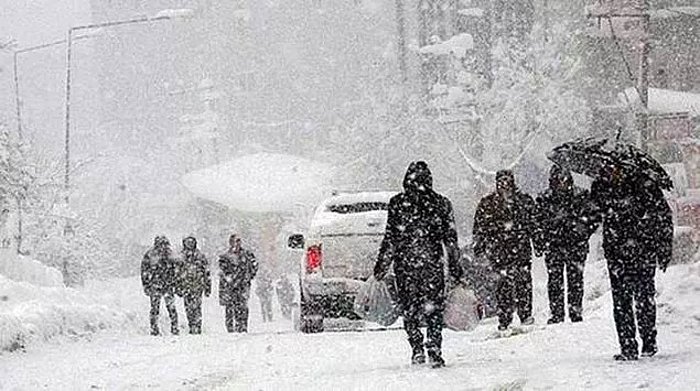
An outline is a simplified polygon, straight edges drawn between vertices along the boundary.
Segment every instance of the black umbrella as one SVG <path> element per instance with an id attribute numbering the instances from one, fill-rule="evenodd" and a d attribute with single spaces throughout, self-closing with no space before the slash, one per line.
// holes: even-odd
<path id="1" fill-rule="evenodd" d="M 663 189 L 670 190 L 673 186 L 671 178 L 658 161 L 645 152 L 630 144 L 618 142 L 613 142 L 603 138 L 585 138 L 565 143 L 555 148 L 547 154 L 548 159 L 569 170 L 595 178 L 604 167 L 616 166 L 626 172 L 634 175 L 639 174 L 646 176 Z"/>

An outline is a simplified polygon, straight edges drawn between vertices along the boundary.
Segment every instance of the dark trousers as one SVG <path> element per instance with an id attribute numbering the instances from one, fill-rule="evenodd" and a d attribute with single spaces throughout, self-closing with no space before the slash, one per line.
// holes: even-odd
<path id="1" fill-rule="evenodd" d="M 225 322 L 227 331 L 240 333 L 247 332 L 247 328 L 249 312 L 247 300 L 243 298 L 239 298 L 231 304 L 225 306 Z"/>
<path id="2" fill-rule="evenodd" d="M 643 344 L 643 350 L 656 349 L 656 341 L 657 331 L 656 327 L 655 276 L 655 265 L 646 263 L 640 260 L 631 261 L 608 260 L 608 265 L 612 291 L 613 303 L 613 313 L 620 346 L 623 354 L 632 355 L 638 355 L 638 344 L 636 338 L 637 328 Z M 635 311 L 637 321 L 635 326 Z"/>
<path id="3" fill-rule="evenodd" d="M 169 293 L 165 294 L 155 294 L 150 296 L 150 302 L 151 306 L 150 313 L 150 319 L 151 335 L 160 335 L 158 324 L 158 320 L 160 311 L 160 304 L 161 298 L 163 298 L 171 321 L 171 331 L 173 335 L 179 334 L 177 311 L 175 305 L 175 299 L 173 294 Z"/>
<path id="4" fill-rule="evenodd" d="M 564 319 L 565 315 L 564 293 L 564 276 L 566 273 L 567 298 L 568 304 L 569 316 L 572 321 L 580 321 L 582 318 L 582 308 L 584 289 L 584 281 L 583 276 L 586 257 L 586 252 L 580 251 L 559 251 L 547 253 L 545 260 L 548 274 L 548 291 L 550 311 L 552 318 L 560 321 Z"/>
<path id="5" fill-rule="evenodd" d="M 423 320 L 427 327 L 427 339 L 425 346 L 429 352 L 440 354 L 442 342 L 442 330 L 444 322 L 443 317 L 444 305 L 443 300 L 432 301 L 430 300 L 413 300 L 407 305 L 403 305 L 404 309 L 403 313 L 404 319 L 404 328 L 408 336 L 409 343 L 414 350 L 423 349 L 424 343 L 424 337 L 420 329 L 421 323 Z"/>
<path id="6" fill-rule="evenodd" d="M 532 316 L 532 286 L 531 265 L 505 267 L 499 272 L 496 291 L 497 301 L 497 310 L 499 321 L 499 325 L 506 327 L 512 323 L 513 317 L 513 313 L 516 309 L 521 322 Z"/>
<path id="7" fill-rule="evenodd" d="M 190 334 L 201 334 L 202 328 L 202 298 L 201 294 L 189 294 L 184 296 L 184 304 L 188 322 L 189 330 Z"/>

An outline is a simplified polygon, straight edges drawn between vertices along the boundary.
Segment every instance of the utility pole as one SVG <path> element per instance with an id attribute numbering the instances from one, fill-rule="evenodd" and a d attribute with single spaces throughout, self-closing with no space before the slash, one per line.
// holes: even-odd
<path id="1" fill-rule="evenodd" d="M 69 28 L 68 30 L 66 42 L 66 73 L 65 96 L 65 132 L 64 137 L 65 159 L 64 163 L 65 167 L 64 176 L 64 182 L 65 202 L 67 206 L 69 201 L 70 179 L 70 123 L 71 73 L 71 60 L 72 52 L 73 28 Z"/>
<path id="2" fill-rule="evenodd" d="M 404 0 L 395 0 L 397 27 L 397 44 L 399 68 L 401 75 L 401 80 L 404 84 L 408 80 L 407 67 L 406 28 L 405 7 Z"/>
<path id="3" fill-rule="evenodd" d="M 650 38 L 650 9 L 649 0 L 641 0 L 641 10 L 642 24 L 640 40 L 640 57 L 638 81 L 637 91 L 640 96 L 641 109 L 637 116 L 638 128 L 640 132 L 640 141 L 642 150 L 648 151 L 648 142 L 650 137 L 648 119 L 649 95 L 649 81 L 648 77 L 649 67 L 649 58 L 651 49 Z"/>

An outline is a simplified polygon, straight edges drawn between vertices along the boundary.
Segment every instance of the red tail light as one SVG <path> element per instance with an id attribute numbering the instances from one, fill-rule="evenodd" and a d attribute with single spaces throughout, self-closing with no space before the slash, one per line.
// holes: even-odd
<path id="1" fill-rule="evenodd" d="M 320 271 L 322 264 L 322 250 L 320 245 L 314 245 L 307 248 L 306 259 L 306 267 L 307 273 L 311 273 Z"/>

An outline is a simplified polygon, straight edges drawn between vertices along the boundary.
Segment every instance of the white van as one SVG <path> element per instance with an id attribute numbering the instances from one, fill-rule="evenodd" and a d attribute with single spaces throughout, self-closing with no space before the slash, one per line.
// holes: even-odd
<path id="1" fill-rule="evenodd" d="M 335 195 L 323 201 L 316 210 L 306 236 L 293 235 L 288 238 L 288 248 L 304 250 L 300 265 L 299 309 L 295 315 L 295 328 L 305 333 L 323 332 L 323 318 L 340 318 L 359 319 L 353 311 L 353 301 L 358 290 L 372 274 L 382 240 L 385 232 L 389 199 L 397 192 L 366 192 L 361 193 Z"/>

